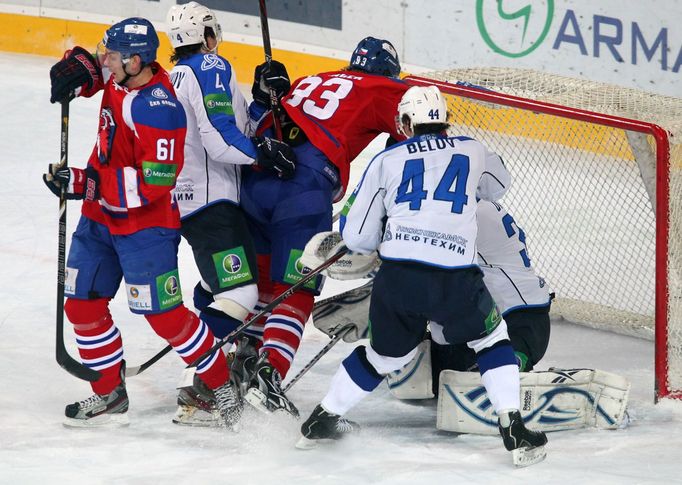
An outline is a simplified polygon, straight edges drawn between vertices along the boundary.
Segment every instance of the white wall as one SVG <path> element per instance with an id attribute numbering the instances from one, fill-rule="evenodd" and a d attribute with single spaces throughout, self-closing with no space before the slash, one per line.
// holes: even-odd
<path id="1" fill-rule="evenodd" d="M 276 19 L 269 20 L 273 46 L 344 58 L 365 35 L 388 38 L 396 45 L 404 64 L 435 69 L 486 66 L 515 66 L 592 79 L 674 96 L 682 97 L 680 79 L 682 68 L 682 0 L 502 0 L 500 11 L 497 0 L 337 0 L 341 4 L 342 30 Z M 41 15 L 87 18 L 87 12 L 94 15 L 119 17 L 143 15 L 160 24 L 173 0 L 152 1 L 148 0 L 0 0 L 0 12 L 12 5 L 36 7 Z M 258 44 L 261 35 L 258 16 L 219 12 L 223 29 L 235 40 Z M 269 0 L 270 10 L 289 8 L 280 0 Z M 546 34 L 542 42 L 537 41 L 546 27 Z M 305 9 L 304 3 L 292 8 Z M 241 0 L 256 4 L 256 0 Z"/>

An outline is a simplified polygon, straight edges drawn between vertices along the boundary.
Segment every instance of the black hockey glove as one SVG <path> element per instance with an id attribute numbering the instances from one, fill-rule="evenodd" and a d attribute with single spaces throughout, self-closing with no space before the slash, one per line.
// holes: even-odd
<path id="1" fill-rule="evenodd" d="M 61 102 L 67 100 L 72 96 L 78 96 L 98 85 L 101 84 L 102 76 L 101 68 L 95 58 L 91 54 L 81 47 L 75 47 L 71 50 L 66 51 L 62 59 L 52 66 L 50 71 L 51 87 L 50 103 Z"/>
<path id="2" fill-rule="evenodd" d="M 296 156 L 293 150 L 286 143 L 270 138 L 257 136 L 251 139 L 256 149 L 257 153 L 256 163 L 260 166 L 275 171 L 281 179 L 289 179 L 294 176 L 295 168 Z"/>
<path id="3" fill-rule="evenodd" d="M 253 100 L 271 110 L 270 94 L 269 89 L 273 89 L 278 100 L 282 98 L 289 90 L 291 86 L 290 80 L 285 66 L 277 61 L 273 60 L 268 64 L 267 62 L 259 65 L 255 68 L 254 79 L 252 87 Z"/>
<path id="4" fill-rule="evenodd" d="M 85 169 L 73 168 L 62 168 L 60 164 L 49 164 L 48 173 L 43 174 L 43 180 L 46 185 L 55 195 L 60 196 L 62 184 L 66 187 L 65 194 L 65 199 L 70 199 L 91 201 L 100 199 L 99 186 L 99 177 L 97 171 L 90 166 Z"/>

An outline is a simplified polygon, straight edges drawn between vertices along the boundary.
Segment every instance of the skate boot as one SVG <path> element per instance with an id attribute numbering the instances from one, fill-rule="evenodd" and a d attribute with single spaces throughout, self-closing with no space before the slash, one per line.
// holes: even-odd
<path id="1" fill-rule="evenodd" d="M 241 418 L 243 410 L 243 402 L 240 397 L 236 388 L 232 382 L 228 381 L 223 385 L 214 390 L 215 395 L 219 412 L 225 426 L 234 431 L 238 431 L 238 423 Z"/>
<path id="2" fill-rule="evenodd" d="M 545 433 L 537 431 L 532 431 L 526 428 L 520 413 L 518 410 L 507 410 L 501 412 L 498 421 L 499 425 L 498 428 L 503 440 L 506 449 L 512 452 L 513 462 L 516 467 L 523 467 L 535 464 L 545 459 L 546 453 L 544 446 L 547 442 Z"/>
<path id="3" fill-rule="evenodd" d="M 244 399 L 260 411 L 265 413 L 286 412 L 296 418 L 299 418 L 299 412 L 295 406 L 285 395 L 281 388 L 281 377 L 278 371 L 267 361 L 263 361 L 258 364 L 255 374 L 245 395 Z"/>
<path id="4" fill-rule="evenodd" d="M 254 375 L 258 359 L 258 352 L 255 345 L 255 339 L 244 336 L 238 342 L 236 351 L 230 366 L 230 373 L 232 381 L 237 387 L 241 396 L 246 394 L 250 382 Z"/>
<path id="5" fill-rule="evenodd" d="M 94 394 L 90 397 L 86 399 L 66 406 L 65 411 L 65 419 L 62 424 L 67 427 L 77 427 L 81 428 L 94 427 L 106 427 L 127 426 L 130 422 L 127 414 L 129 402 L 126 390 L 124 377 L 125 373 L 125 361 L 121 366 L 121 382 L 111 393 L 104 395 Z"/>
<path id="6" fill-rule="evenodd" d="M 180 389 L 177 398 L 178 408 L 172 421 L 176 424 L 180 425 L 200 427 L 218 427 L 224 425 L 224 421 L 221 416 L 214 392 L 195 374 L 193 378 L 193 385 L 189 387 L 184 387 Z"/>
<path id="7" fill-rule="evenodd" d="M 334 440 L 338 440 L 349 434 L 359 432 L 360 427 L 357 423 L 348 420 L 338 415 L 327 412 L 321 404 L 316 406 L 309 418 L 303 424 L 301 428 L 302 436 L 296 445 L 297 448 L 306 450 L 315 448 L 319 441 Z"/>

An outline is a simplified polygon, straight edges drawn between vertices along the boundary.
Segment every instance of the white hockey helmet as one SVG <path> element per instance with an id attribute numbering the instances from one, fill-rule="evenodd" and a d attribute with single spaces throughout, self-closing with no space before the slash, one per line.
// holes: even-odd
<path id="1" fill-rule="evenodd" d="M 446 102 L 439 89 L 435 86 L 413 86 L 405 92 L 398 106 L 398 128 L 403 134 L 407 135 L 402 127 L 405 122 L 413 133 L 415 126 L 425 124 L 446 124 L 448 116 Z"/>
<path id="2" fill-rule="evenodd" d="M 172 6 L 168 13 L 166 21 L 167 25 L 167 34 L 171 44 L 175 48 L 190 45 L 201 44 L 208 49 L 204 35 L 207 27 L 212 29 L 218 44 L 221 40 L 222 31 L 215 14 L 212 10 L 193 1 L 186 4 Z"/>

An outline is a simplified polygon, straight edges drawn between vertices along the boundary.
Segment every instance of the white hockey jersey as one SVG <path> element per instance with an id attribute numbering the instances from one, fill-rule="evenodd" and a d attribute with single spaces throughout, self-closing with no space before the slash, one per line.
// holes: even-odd
<path id="1" fill-rule="evenodd" d="M 482 200 L 478 204 L 477 216 L 478 220 L 478 237 L 477 241 L 478 261 L 483 271 L 485 284 L 503 315 L 515 309 L 537 306 L 546 306 L 550 300 L 548 283 L 536 274 L 531 264 L 525 243 L 526 237 L 524 232 L 516 223 L 513 218 L 499 203 Z"/>
<path id="2" fill-rule="evenodd" d="M 254 106 L 250 112 L 248 104 L 238 88 L 236 78 L 229 63 L 217 54 L 197 54 L 188 58 L 180 60 L 170 73 L 177 97 L 185 109 L 187 116 L 187 133 L 185 145 L 185 165 L 178 178 L 175 192 L 182 218 L 189 216 L 207 205 L 226 200 L 238 205 L 241 176 L 241 165 L 253 164 L 257 153 L 249 137 L 254 134 L 260 119 L 265 111 Z"/>
<path id="3" fill-rule="evenodd" d="M 422 135 L 397 144 L 378 154 L 369 164 L 360 182 L 344 208 L 341 221 L 343 239 L 349 249 L 363 253 L 368 253 L 378 248 L 381 258 L 385 260 L 416 262 L 442 268 L 458 268 L 477 265 L 476 252 L 477 224 L 476 219 L 477 197 L 494 200 L 500 198 L 509 187 L 511 178 L 499 157 L 477 141 L 466 137 L 450 137 L 442 135 Z"/>

